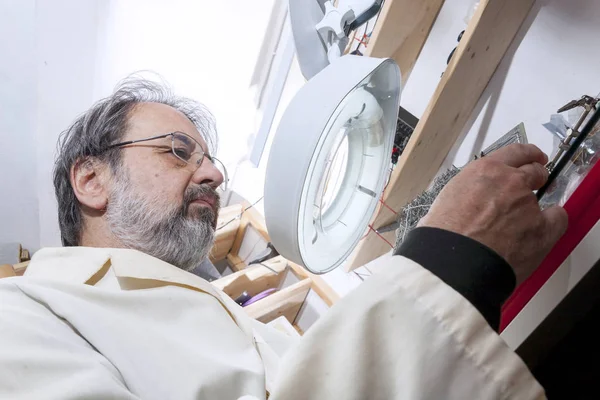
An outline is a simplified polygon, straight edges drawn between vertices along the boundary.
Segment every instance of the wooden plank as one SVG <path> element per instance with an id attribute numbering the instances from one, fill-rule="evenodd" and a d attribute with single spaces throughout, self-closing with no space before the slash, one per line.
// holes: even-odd
<path id="1" fill-rule="evenodd" d="M 265 290 L 278 287 L 284 278 L 287 265 L 287 260 L 280 256 L 263 262 L 269 269 L 261 265 L 255 265 L 214 281 L 210 283 L 221 290 L 233 299 L 237 298 L 246 290 L 249 295 L 253 296 Z"/>
<path id="2" fill-rule="evenodd" d="M 242 270 L 247 267 L 246 266 L 245 262 L 238 256 L 237 255 L 230 252 L 227 256 L 226 258 L 229 266 L 234 272 Z"/>
<path id="3" fill-rule="evenodd" d="M 249 223 L 249 220 L 247 212 L 243 212 L 241 217 L 240 222 L 234 241 L 230 250 L 230 254 L 237 255 L 239 251 L 246 232 L 246 229 Z"/>
<path id="4" fill-rule="evenodd" d="M 330 307 L 340 299 L 340 296 L 329 286 L 321 276 L 313 274 L 308 271 L 299 265 L 298 265 L 289 261 L 288 262 L 291 268 L 295 271 L 297 275 L 303 278 L 307 278 L 311 280 L 311 287 L 323 300 Z"/>
<path id="5" fill-rule="evenodd" d="M 482 0 L 465 33 L 435 93 L 410 140 L 405 151 L 392 175 L 383 200 L 392 210 L 398 210 L 424 190 L 435 176 L 453 145 L 462 132 L 484 90 L 529 12 L 535 0 Z M 368 236 L 358 245 L 346 266 L 347 271 L 363 265 L 390 250 L 390 246 L 371 232 Z M 373 226 L 378 229 L 395 221 L 396 215 L 385 207 L 380 207 L 373 221 Z"/>
<path id="6" fill-rule="evenodd" d="M 373 57 L 384 58 L 389 57 L 395 60 L 400 67 L 403 83 L 406 83 L 443 4 L 445 0 L 386 0 L 384 4 L 364 54 Z"/>
<path id="7" fill-rule="evenodd" d="M 16 274 L 11 264 L 4 264 L 0 265 L 0 279 L 3 278 L 11 277 L 16 276 Z"/>
<path id="8" fill-rule="evenodd" d="M 28 266 L 30 262 L 31 261 L 27 261 L 23 262 L 16 264 L 13 265 L 13 268 L 17 276 L 22 276 L 25 272 L 25 271 Z"/>
<path id="9" fill-rule="evenodd" d="M 240 220 L 235 218 L 241 214 L 242 208 L 242 204 L 237 204 L 221 209 L 217 224 L 217 229 L 215 233 L 215 241 L 209 256 L 212 263 L 214 263 L 224 259 L 230 251 L 233 245 L 240 224 Z"/>
<path id="10" fill-rule="evenodd" d="M 289 322 L 293 324 L 300 309 L 311 287 L 311 283 L 310 279 L 304 279 L 255 303 L 244 308 L 250 317 L 264 323 L 267 323 L 283 315 L 287 318 Z"/>

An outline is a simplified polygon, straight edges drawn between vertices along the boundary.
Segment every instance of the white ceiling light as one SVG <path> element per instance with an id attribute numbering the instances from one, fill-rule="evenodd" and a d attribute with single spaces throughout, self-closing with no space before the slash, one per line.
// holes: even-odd
<path id="1" fill-rule="evenodd" d="M 344 28 L 355 19 L 351 8 L 339 13 L 328 1 L 322 8 L 317 1 L 291 0 L 290 15 L 300 63 L 303 73 L 311 78 L 293 99 L 282 117 L 270 152 L 265 183 L 265 214 L 268 230 L 273 244 L 282 255 L 316 273 L 326 272 L 340 265 L 349 255 L 363 235 L 374 212 L 385 183 L 390 165 L 398 112 L 401 82 L 399 68 L 392 60 L 353 56 L 340 56 L 341 43 L 348 43 Z"/>

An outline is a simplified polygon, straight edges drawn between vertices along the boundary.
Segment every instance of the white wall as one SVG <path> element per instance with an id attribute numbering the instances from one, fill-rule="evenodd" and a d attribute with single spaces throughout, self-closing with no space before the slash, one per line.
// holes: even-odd
<path id="1" fill-rule="evenodd" d="M 0 52 L 4 61 L 0 64 L 0 132 L 4 144 L 0 151 L 0 182 L 4 196 L 0 201 L 0 241 L 17 241 L 34 250 L 42 246 L 60 245 L 55 197 L 52 182 L 52 169 L 58 135 L 81 113 L 102 97 L 109 95 L 117 82 L 132 72 L 143 70 L 154 70 L 171 83 L 176 92 L 204 102 L 216 116 L 221 144 L 219 155 L 230 169 L 249 151 L 248 137 L 252 132 L 253 107 L 249 90 L 250 81 L 271 9 L 274 0 L 255 2 L 232 0 L 225 2 L 201 0 L 1 0 L 0 5 Z M 28 155 L 23 156 L 23 146 L 27 146 Z"/>
<path id="2" fill-rule="evenodd" d="M 158 72 L 171 84 L 177 93 L 202 101 L 216 116 L 221 144 L 219 154 L 230 167 L 249 152 L 245 138 L 252 133 L 253 105 L 249 87 L 253 70 L 274 0 L 249 1 L 241 0 L 220 1 L 168 0 L 111 0 L 109 4 L 100 43 L 97 82 L 99 94 L 108 94 L 117 81 L 133 71 L 148 69 Z"/>
<path id="3" fill-rule="evenodd" d="M 37 100 L 36 125 L 35 134 L 37 146 L 37 170 L 39 210 L 40 247 L 61 245 L 57 214 L 57 206 L 52 179 L 52 170 L 58 136 L 65 129 L 98 98 L 94 92 L 95 77 L 98 60 L 97 46 L 100 17 L 107 4 L 104 0 L 37 0 L 36 5 L 35 32 L 36 36 Z"/>
<path id="4" fill-rule="evenodd" d="M 39 244 L 38 206 L 36 188 L 36 168 L 35 113 L 36 91 L 35 83 L 34 46 L 35 41 L 34 28 L 35 0 L 11 0 L 0 2 L 0 105 L 0 132 L 2 143 L 0 150 L 0 242 L 19 242 L 30 248 L 37 248 Z"/>

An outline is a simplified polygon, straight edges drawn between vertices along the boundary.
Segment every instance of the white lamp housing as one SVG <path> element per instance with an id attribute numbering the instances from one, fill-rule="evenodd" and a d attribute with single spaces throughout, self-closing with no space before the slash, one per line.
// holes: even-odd
<path id="1" fill-rule="evenodd" d="M 275 248 L 286 258 L 303 266 L 313 273 L 328 272 L 341 264 L 350 254 L 365 233 L 383 190 L 389 171 L 399 105 L 401 81 L 399 67 L 391 60 L 347 55 L 335 60 L 309 80 L 293 99 L 283 115 L 271 148 L 265 182 L 265 214 L 268 231 Z"/>

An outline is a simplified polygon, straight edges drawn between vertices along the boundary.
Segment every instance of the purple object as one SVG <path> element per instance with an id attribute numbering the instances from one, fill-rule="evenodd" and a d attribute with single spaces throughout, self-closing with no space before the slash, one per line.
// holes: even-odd
<path id="1" fill-rule="evenodd" d="M 270 288 L 252 297 L 241 305 L 243 306 L 241 307 L 245 307 L 254 303 L 268 296 L 277 291 L 277 289 L 275 288 Z"/>

